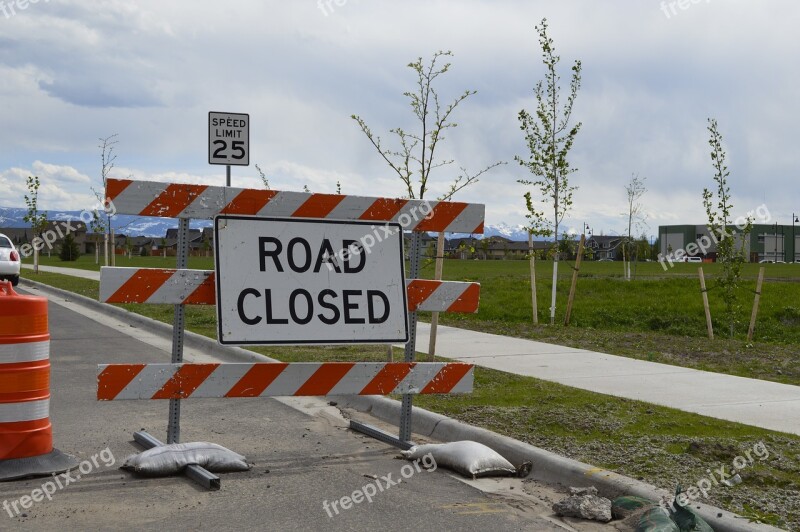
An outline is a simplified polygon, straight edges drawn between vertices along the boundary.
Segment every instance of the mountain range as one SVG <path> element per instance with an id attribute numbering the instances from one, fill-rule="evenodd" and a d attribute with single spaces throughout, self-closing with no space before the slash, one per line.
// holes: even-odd
<path id="1" fill-rule="evenodd" d="M 134 216 L 130 215 L 116 215 L 112 220 L 112 224 L 116 233 L 131 236 L 164 237 L 168 228 L 178 228 L 178 219 Z M 514 241 L 527 241 L 527 232 L 523 226 L 512 226 L 505 223 L 500 223 L 495 225 L 485 225 L 483 237 L 501 236 Z M 19 228 L 30 227 L 24 220 L 28 210 L 21 208 L 12 208 L 0 207 L 0 231 L 4 228 Z M 51 210 L 46 211 L 48 220 L 69 220 L 80 221 L 81 211 L 64 211 Z M 190 228 L 203 228 L 212 226 L 212 220 L 193 220 Z M 447 237 L 468 237 L 468 234 L 454 234 Z M 480 238 L 480 234 L 475 236 Z"/>

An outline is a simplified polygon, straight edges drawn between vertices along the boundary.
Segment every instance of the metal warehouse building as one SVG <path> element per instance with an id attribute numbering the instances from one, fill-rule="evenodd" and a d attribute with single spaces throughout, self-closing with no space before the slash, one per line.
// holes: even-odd
<path id="1" fill-rule="evenodd" d="M 762 260 L 790 262 L 800 261 L 800 251 L 798 243 L 800 239 L 800 226 L 771 224 L 772 225 L 754 224 L 744 248 L 750 262 L 758 262 Z M 685 251 L 685 256 L 696 256 L 706 259 L 715 260 L 717 248 L 716 242 L 706 225 L 670 225 L 668 226 L 659 226 L 659 235 L 660 253 L 664 258 L 681 250 Z M 735 236 L 738 249 L 741 241 L 741 234 Z M 733 232 L 738 232 L 738 228 L 734 226 L 729 226 Z"/>

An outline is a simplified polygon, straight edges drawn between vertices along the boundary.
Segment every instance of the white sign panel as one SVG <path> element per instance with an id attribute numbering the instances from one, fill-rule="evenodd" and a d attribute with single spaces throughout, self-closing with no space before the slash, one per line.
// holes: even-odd
<path id="1" fill-rule="evenodd" d="M 223 344 L 290 344 L 399 343 L 408 341 L 407 308 L 401 228 L 399 224 L 382 224 L 378 227 L 369 222 L 288 218 L 266 218 L 227 215 L 215 217 L 215 250 L 218 328 L 218 341 Z"/>
<path id="2" fill-rule="evenodd" d="M 249 114 L 235 113 L 209 112 L 209 164 L 247 166 L 249 165 Z"/>

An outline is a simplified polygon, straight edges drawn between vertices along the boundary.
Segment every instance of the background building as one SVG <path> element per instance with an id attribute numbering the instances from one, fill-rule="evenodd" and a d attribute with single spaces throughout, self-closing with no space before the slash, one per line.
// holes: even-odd
<path id="1" fill-rule="evenodd" d="M 800 226 L 795 225 L 761 224 L 754 224 L 744 247 L 749 262 L 758 262 L 762 260 L 790 262 L 800 261 Z M 665 257 L 681 249 L 687 251 L 686 256 L 698 256 L 705 259 L 716 260 L 717 245 L 706 225 L 672 225 L 668 226 L 659 226 L 659 240 L 660 246 L 659 253 Z M 735 236 L 737 248 L 740 244 L 740 235 Z M 734 226 L 730 226 L 733 231 L 737 230 Z"/>

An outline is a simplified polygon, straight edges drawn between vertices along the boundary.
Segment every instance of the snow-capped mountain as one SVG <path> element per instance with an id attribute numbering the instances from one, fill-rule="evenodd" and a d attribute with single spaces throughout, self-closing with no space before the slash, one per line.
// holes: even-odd
<path id="1" fill-rule="evenodd" d="M 126 215 L 117 215 L 112 218 L 112 225 L 116 233 L 131 236 L 164 237 L 168 228 L 178 228 L 178 219 L 146 217 Z M 6 208 L 0 207 L 0 228 L 22 228 L 31 226 L 23 220 L 27 213 L 27 209 L 15 208 Z M 48 220 L 63 220 L 86 221 L 86 215 L 81 219 L 81 211 L 60 211 L 51 210 L 46 211 Z M 212 220 L 193 220 L 191 224 L 192 228 L 212 227 Z"/>
<path id="2" fill-rule="evenodd" d="M 177 219 L 146 217 L 126 215 L 118 215 L 113 218 L 112 224 L 116 233 L 131 236 L 164 237 L 168 228 L 178 228 Z M 527 241 L 527 231 L 523 225 L 513 226 L 502 222 L 495 225 L 486 225 L 483 237 L 501 236 L 514 241 Z M 6 208 L 0 207 L 0 228 L 20 228 L 29 227 L 28 223 L 23 220 L 28 210 L 20 208 Z M 59 211 L 52 210 L 46 211 L 48 220 L 70 220 L 81 221 L 81 211 Z M 191 228 L 212 227 L 212 220 L 192 220 Z M 467 234 L 454 234 L 447 237 L 467 237 L 472 236 Z M 481 235 L 473 235 L 477 238 L 481 238 Z"/>
<path id="3" fill-rule="evenodd" d="M 484 231 L 484 237 L 501 236 L 509 239 L 513 241 L 527 241 L 528 237 L 528 231 L 524 225 L 520 225 L 512 226 L 503 222 L 495 225 L 486 225 Z"/>

